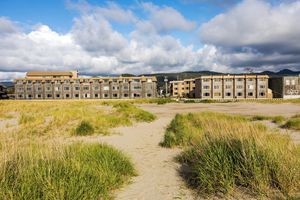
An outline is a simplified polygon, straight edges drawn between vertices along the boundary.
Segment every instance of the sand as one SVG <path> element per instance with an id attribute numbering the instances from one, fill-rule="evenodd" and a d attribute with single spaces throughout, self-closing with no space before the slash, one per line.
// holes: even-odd
<path id="1" fill-rule="evenodd" d="M 114 132 L 119 133 L 108 136 L 94 136 L 81 138 L 82 140 L 94 142 L 102 142 L 110 144 L 121 150 L 131 158 L 137 170 L 138 175 L 132 179 L 132 182 L 120 190 L 115 192 L 115 196 L 117 200 L 155 200 L 188 199 L 195 199 L 195 195 L 192 190 L 188 189 L 178 172 L 180 165 L 173 159 L 182 151 L 179 149 L 169 149 L 160 147 L 159 143 L 163 138 L 165 129 L 176 113 L 196 112 L 207 111 L 215 111 L 233 114 L 258 115 L 280 115 L 289 117 L 300 112 L 300 105 L 292 104 L 268 104 L 246 103 L 225 103 L 203 104 L 180 104 L 174 103 L 163 105 L 148 104 L 138 105 L 142 108 L 157 115 L 158 119 L 151 123 L 138 123 L 130 127 L 120 127 L 113 130 Z M 300 133 L 293 131 L 293 139 L 299 141 L 300 139 Z"/>

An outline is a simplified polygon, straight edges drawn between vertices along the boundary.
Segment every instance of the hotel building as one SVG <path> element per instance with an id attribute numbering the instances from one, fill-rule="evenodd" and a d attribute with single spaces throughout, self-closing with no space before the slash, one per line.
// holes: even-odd
<path id="1" fill-rule="evenodd" d="M 181 81 L 170 81 L 170 90 L 171 96 L 176 97 L 184 97 L 195 98 L 195 79 L 185 79 Z"/>
<path id="2" fill-rule="evenodd" d="M 78 73 L 75 71 L 58 72 L 52 71 L 50 72 L 36 71 L 26 73 L 26 78 L 14 79 L 16 99 L 119 99 L 142 98 L 151 98 L 157 96 L 157 82 L 156 77 L 148 77 L 144 76 L 138 77 L 102 77 L 84 78 L 78 77 Z"/>
<path id="3" fill-rule="evenodd" d="M 211 75 L 209 76 L 201 76 L 197 78 L 193 79 L 188 79 L 188 81 L 193 83 L 192 86 L 193 89 L 191 90 L 186 89 L 185 84 L 186 80 L 180 81 L 174 81 L 170 82 L 171 84 L 172 97 L 192 97 L 203 99 L 240 99 L 263 98 L 271 98 L 272 95 L 268 88 L 268 75 Z M 189 94 L 190 90 L 193 93 Z"/>
<path id="4" fill-rule="evenodd" d="M 270 77 L 269 81 L 269 85 L 270 89 L 272 89 L 274 98 L 283 98 L 287 99 L 292 98 L 300 98 L 300 75 L 296 76 L 296 75 L 292 76 L 274 76 Z"/>

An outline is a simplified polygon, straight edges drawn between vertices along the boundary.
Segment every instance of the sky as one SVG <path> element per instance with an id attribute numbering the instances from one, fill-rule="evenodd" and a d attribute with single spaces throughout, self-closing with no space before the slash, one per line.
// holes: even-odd
<path id="1" fill-rule="evenodd" d="M 0 0 L 0 80 L 10 80 L 24 76 L 25 72 L 35 70 L 78 70 L 80 74 L 90 76 L 128 73 L 139 74 L 165 72 L 198 71 L 206 70 L 229 73 L 245 73 L 250 69 L 256 72 L 260 72 L 265 70 L 278 71 L 282 69 L 300 70 L 300 0 L 168 0 L 162 1 L 126 0 L 120 1 L 80 0 Z"/>

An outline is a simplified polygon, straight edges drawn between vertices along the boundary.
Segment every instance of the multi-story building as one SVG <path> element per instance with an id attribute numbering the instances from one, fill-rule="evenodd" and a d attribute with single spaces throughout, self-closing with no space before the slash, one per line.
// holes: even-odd
<path id="1" fill-rule="evenodd" d="M 195 98 L 195 79 L 183 79 L 185 80 L 177 81 L 170 81 L 170 86 L 171 96 L 176 97 L 186 97 Z"/>
<path id="2" fill-rule="evenodd" d="M 7 89 L 4 85 L 0 85 L 0 99 L 7 99 L 8 97 L 7 93 Z"/>
<path id="3" fill-rule="evenodd" d="M 300 98 L 300 75 L 296 76 L 274 76 L 270 77 L 269 82 L 269 87 L 272 89 L 274 98 Z"/>
<path id="4" fill-rule="evenodd" d="M 209 99 L 233 99 L 254 98 L 265 98 L 269 97 L 268 94 L 268 75 L 213 75 L 211 76 L 202 76 L 196 79 L 195 94 L 196 98 Z"/>
<path id="5" fill-rule="evenodd" d="M 36 71 L 34 72 L 28 72 L 25 78 L 22 78 L 14 80 L 15 86 L 15 91 L 16 99 L 112 99 L 135 98 L 147 98 L 156 97 L 157 93 L 157 82 L 156 77 L 148 77 L 144 76 L 138 77 L 105 77 L 79 78 L 77 72 L 72 71 L 68 72 L 40 72 Z"/>

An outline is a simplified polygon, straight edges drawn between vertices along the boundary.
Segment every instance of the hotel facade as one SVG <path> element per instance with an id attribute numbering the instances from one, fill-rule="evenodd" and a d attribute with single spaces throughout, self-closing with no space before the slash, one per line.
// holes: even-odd
<path id="1" fill-rule="evenodd" d="M 181 81 L 175 81 L 171 82 L 171 95 L 174 97 L 181 97 L 190 96 L 189 92 L 192 91 L 192 95 L 196 98 L 203 99 L 243 99 L 266 98 L 272 98 L 271 92 L 268 88 L 268 82 L 269 76 L 265 75 L 212 75 L 208 76 L 201 76 L 194 79 L 190 79 L 187 81 L 195 83 L 192 90 L 188 90 L 184 85 L 185 80 Z"/>
<path id="2" fill-rule="evenodd" d="M 51 72 L 35 71 L 33 72 L 27 72 L 26 77 L 14 80 L 15 88 L 15 93 L 16 99 L 120 99 L 143 98 L 152 98 L 157 96 L 157 82 L 156 77 L 148 77 L 144 76 L 138 77 L 102 77 L 84 78 L 78 77 L 78 73 L 76 71 L 62 72 Z"/>

